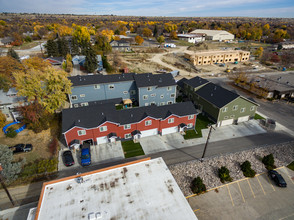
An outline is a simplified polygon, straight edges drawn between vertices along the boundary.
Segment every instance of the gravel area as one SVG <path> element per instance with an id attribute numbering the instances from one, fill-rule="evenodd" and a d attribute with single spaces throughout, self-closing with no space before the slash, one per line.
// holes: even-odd
<path id="1" fill-rule="evenodd" d="M 230 170 L 230 175 L 233 179 L 233 181 L 245 178 L 240 168 L 240 164 L 247 160 L 251 162 L 251 167 L 257 174 L 267 171 L 261 161 L 262 157 L 271 153 L 273 154 L 275 161 L 276 167 L 286 166 L 294 160 L 294 142 L 288 142 L 283 144 L 275 145 L 268 145 L 248 150 L 204 159 L 204 161 L 195 160 L 177 164 L 168 166 L 171 172 L 182 191 L 185 196 L 193 194 L 190 188 L 191 181 L 196 177 L 200 176 L 208 189 L 216 187 L 222 185 L 218 176 L 218 170 L 221 166 L 225 166 Z"/>

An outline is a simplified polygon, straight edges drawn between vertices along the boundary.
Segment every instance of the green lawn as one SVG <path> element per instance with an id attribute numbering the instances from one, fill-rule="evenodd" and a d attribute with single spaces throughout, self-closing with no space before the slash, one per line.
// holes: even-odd
<path id="1" fill-rule="evenodd" d="M 260 119 L 265 119 L 265 118 L 256 113 L 254 117 L 255 120 Z"/>
<path id="2" fill-rule="evenodd" d="M 187 139 L 198 138 L 202 137 L 202 133 L 201 130 L 203 129 L 205 129 L 209 126 L 207 125 L 213 123 L 213 122 L 209 120 L 206 116 L 200 115 L 198 115 L 196 121 L 196 125 L 195 130 L 196 128 L 197 133 L 193 130 L 189 130 L 185 132 L 186 134 L 185 136 L 184 134 L 184 139 Z"/>
<path id="3" fill-rule="evenodd" d="M 141 143 L 134 143 L 131 139 L 130 141 L 126 141 L 122 142 L 122 146 L 124 151 L 125 157 L 126 158 L 134 157 L 136 156 L 145 155 L 143 150 L 140 144 Z"/>
<path id="4" fill-rule="evenodd" d="M 294 171 L 294 161 L 290 163 L 287 167 L 292 170 Z"/>

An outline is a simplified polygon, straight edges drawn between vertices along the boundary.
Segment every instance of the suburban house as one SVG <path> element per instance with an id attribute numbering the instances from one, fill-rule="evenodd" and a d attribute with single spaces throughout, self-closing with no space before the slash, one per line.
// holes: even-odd
<path id="1" fill-rule="evenodd" d="M 257 103 L 226 89 L 207 80 L 200 77 L 195 77 L 189 80 L 182 81 L 182 87 L 181 89 L 186 96 L 196 105 L 198 109 L 206 115 L 213 121 L 215 122 L 217 126 L 222 126 L 247 121 L 253 118 L 259 105 Z"/>
<path id="2" fill-rule="evenodd" d="M 153 105 L 144 107 L 130 108 L 119 110 L 116 109 L 114 103 L 104 104 L 99 104 L 85 107 L 65 109 L 62 112 L 62 130 L 67 146 L 69 146 L 77 140 L 81 143 L 86 141 L 96 145 L 115 141 L 116 140 L 137 140 L 141 138 L 159 134 L 164 135 L 177 132 L 183 132 L 187 129 L 194 129 L 198 112 L 195 108 L 192 102 L 183 102 L 174 104 L 162 106 L 157 106 Z"/>
<path id="3" fill-rule="evenodd" d="M 96 220 L 135 219 L 156 220 L 160 219 L 177 220 L 181 219 L 190 220 L 198 220 L 170 171 L 162 158 L 157 158 L 153 159 L 147 158 L 126 163 L 75 175 L 60 179 L 51 181 L 44 183 L 37 207 L 31 208 L 26 219 L 31 220 L 69 219 L 74 220 Z"/>
<path id="4" fill-rule="evenodd" d="M 65 60 L 63 57 L 48 57 L 50 58 L 46 58 L 45 61 L 47 61 L 52 65 L 62 65 Z"/>
<path id="5" fill-rule="evenodd" d="M 186 41 L 190 43 L 194 43 L 195 45 L 195 43 L 205 41 L 205 34 L 178 34 L 177 36 L 179 40 L 181 40 Z"/>
<path id="6" fill-rule="evenodd" d="M 211 50 L 211 51 L 196 52 L 190 51 L 186 51 L 185 55 L 184 55 L 186 59 L 190 60 L 195 66 L 206 65 L 210 65 L 215 63 L 244 62 L 249 61 L 250 52 L 249 51 L 235 50 L 229 50 L 215 51 Z"/>
<path id="7" fill-rule="evenodd" d="M 166 74 L 158 74 L 154 75 L 151 73 L 140 74 L 130 73 L 122 73 L 124 74 L 102 75 L 86 75 L 69 77 L 72 83 L 72 93 L 69 97 L 70 105 L 72 107 L 87 106 L 91 102 L 101 101 L 104 100 L 122 98 L 140 106 L 161 105 L 171 104 L 175 103 L 176 93 L 176 83 L 173 77 L 170 73 Z"/>
<path id="8" fill-rule="evenodd" d="M 72 62 L 74 66 L 78 66 L 80 70 L 85 68 L 83 67 L 86 59 L 86 56 L 82 55 L 77 55 L 72 58 Z M 96 57 L 98 64 L 97 71 L 99 72 L 103 70 L 103 63 L 101 55 L 97 55 Z"/>
<path id="9" fill-rule="evenodd" d="M 234 35 L 226 31 L 220 30 L 211 30 L 201 29 L 197 29 L 189 33 L 192 34 L 205 34 L 206 36 L 206 40 L 223 41 L 234 40 Z"/>
<path id="10" fill-rule="evenodd" d="M 123 52 L 130 52 L 131 50 L 130 42 L 125 40 L 114 40 L 110 42 L 111 47 L 112 45 L 112 50 L 115 50 Z"/>
<path id="11" fill-rule="evenodd" d="M 3 37 L 5 38 L 0 38 L 0 46 L 5 46 L 6 47 L 10 45 L 11 45 L 11 43 L 15 40 L 11 37 Z"/>
<path id="12" fill-rule="evenodd" d="M 294 47 L 294 42 L 283 42 L 281 43 L 282 49 L 293 49 Z"/>

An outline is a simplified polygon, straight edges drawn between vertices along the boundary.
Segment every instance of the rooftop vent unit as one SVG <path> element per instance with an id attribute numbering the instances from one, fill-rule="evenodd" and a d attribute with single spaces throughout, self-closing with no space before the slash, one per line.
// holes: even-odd
<path id="1" fill-rule="evenodd" d="M 77 177 L 76 179 L 77 183 L 81 184 L 82 183 L 84 182 L 83 177 L 79 176 L 81 177 Z"/>

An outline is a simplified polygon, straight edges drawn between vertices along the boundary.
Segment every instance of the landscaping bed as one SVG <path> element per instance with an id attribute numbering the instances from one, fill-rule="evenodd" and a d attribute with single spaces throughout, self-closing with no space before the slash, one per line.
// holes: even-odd
<path id="1" fill-rule="evenodd" d="M 136 156 L 145 155 L 145 154 L 140 144 L 141 143 L 134 143 L 131 139 L 130 141 L 126 141 L 122 142 L 122 147 L 124 152 L 125 158 L 135 157 Z"/>

